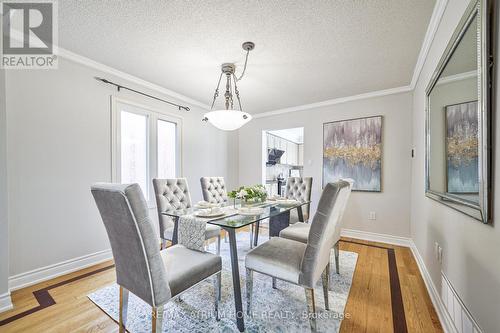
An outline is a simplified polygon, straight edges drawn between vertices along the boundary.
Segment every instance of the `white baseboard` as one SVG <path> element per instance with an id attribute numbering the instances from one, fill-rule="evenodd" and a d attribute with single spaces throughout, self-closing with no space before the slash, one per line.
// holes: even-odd
<path id="1" fill-rule="evenodd" d="M 411 239 L 407 237 L 396 236 L 385 234 L 376 233 L 357 230 L 343 228 L 341 231 L 341 236 L 344 237 L 352 238 L 369 241 L 385 243 L 395 245 L 401 246 L 410 247 L 411 243 Z"/>
<path id="2" fill-rule="evenodd" d="M 446 309 L 446 307 L 441 298 L 440 294 L 432 280 L 430 275 L 420 254 L 416 246 L 412 240 L 410 240 L 410 248 L 415 258 L 422 277 L 427 289 L 432 302 L 437 313 L 440 321 L 443 328 L 444 332 L 449 333 L 456 333 L 458 332 L 454 325 L 451 317 Z"/>
<path id="3" fill-rule="evenodd" d="M 26 287 L 38 283 L 88 267 L 112 259 L 112 254 L 110 249 L 94 253 L 64 261 L 59 263 L 43 267 L 30 271 L 9 277 L 9 289 L 10 291 Z"/>
<path id="4" fill-rule="evenodd" d="M 12 305 L 11 299 L 10 292 L 8 292 L 1 295 L 0 296 L 0 313 L 11 309 L 13 308 L 13 303 Z"/>

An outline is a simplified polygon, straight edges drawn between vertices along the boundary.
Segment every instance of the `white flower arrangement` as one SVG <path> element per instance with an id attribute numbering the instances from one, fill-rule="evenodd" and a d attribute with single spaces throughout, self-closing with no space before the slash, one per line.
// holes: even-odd
<path id="1" fill-rule="evenodd" d="M 235 199 L 249 200 L 253 200 L 258 199 L 263 201 L 265 200 L 267 196 L 267 192 L 264 186 L 259 184 L 260 185 L 249 186 L 251 187 L 245 187 L 243 186 L 229 193 L 228 194 L 229 197 Z"/>

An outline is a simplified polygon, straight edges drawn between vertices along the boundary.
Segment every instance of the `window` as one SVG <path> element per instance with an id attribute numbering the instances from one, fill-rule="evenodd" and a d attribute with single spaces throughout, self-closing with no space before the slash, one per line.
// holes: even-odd
<path id="1" fill-rule="evenodd" d="M 174 178 L 180 176 L 180 153 L 181 119 L 161 112 L 152 110 L 142 106 L 115 98 L 112 103 L 113 107 L 112 117 L 113 131 L 113 181 L 123 183 L 135 183 L 139 184 L 150 207 L 155 205 L 152 178 Z"/>
<path id="2" fill-rule="evenodd" d="M 145 115 L 137 114 L 122 110 L 120 113 L 121 122 L 120 127 L 121 138 L 120 153 L 121 168 L 120 169 L 120 179 L 122 183 L 139 183 L 144 194 L 147 195 L 148 191 L 147 183 L 148 179 L 148 117 Z"/>
<path id="3" fill-rule="evenodd" d="M 176 142 L 177 124 L 166 120 L 159 119 L 157 122 L 157 133 L 158 131 L 157 140 L 158 166 L 158 178 L 176 178 L 176 163 L 177 159 L 176 152 L 176 146 L 171 144 Z"/>

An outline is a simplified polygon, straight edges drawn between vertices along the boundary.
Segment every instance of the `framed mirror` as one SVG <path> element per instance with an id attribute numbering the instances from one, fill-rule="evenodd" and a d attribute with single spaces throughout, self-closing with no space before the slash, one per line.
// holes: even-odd
<path id="1" fill-rule="evenodd" d="M 491 114 L 493 59 L 493 49 L 491 45 L 493 38 L 493 0 L 472 0 L 447 46 L 426 90 L 426 192 L 427 196 L 485 223 L 491 222 L 492 213 L 491 190 L 492 183 L 491 178 Z"/>

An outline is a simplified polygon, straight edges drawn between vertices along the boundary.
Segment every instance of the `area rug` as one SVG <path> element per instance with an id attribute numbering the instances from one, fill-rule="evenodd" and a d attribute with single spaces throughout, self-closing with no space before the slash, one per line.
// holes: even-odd
<path id="1" fill-rule="evenodd" d="M 181 295 L 181 299 L 174 299 L 166 304 L 164 313 L 163 332 L 238 332 L 236 325 L 235 316 L 229 248 L 229 244 L 221 241 L 221 254 L 223 262 L 222 281 L 222 299 L 219 307 L 220 321 L 215 321 L 214 308 L 214 293 L 212 280 L 208 279 Z M 246 332 L 306 332 L 310 331 L 304 289 L 283 281 L 278 281 L 277 288 L 273 290 L 270 277 L 254 273 L 253 311 L 252 316 L 245 315 Z M 331 274 L 331 279 L 329 297 L 330 311 L 325 311 L 321 282 L 315 287 L 315 296 L 317 308 L 318 332 L 338 332 L 344 315 L 344 310 L 348 296 L 357 260 L 357 253 L 340 251 L 340 274 Z M 127 331 L 131 333 L 151 332 L 151 307 L 131 293 L 129 297 Z M 89 299 L 114 320 L 118 322 L 119 302 L 119 286 L 113 284 L 88 295 Z M 244 257 L 249 248 L 249 233 L 237 233 L 238 254 L 244 310 L 246 312 L 246 301 Z M 259 244 L 269 238 L 265 235 L 260 235 Z M 330 266 L 334 269 L 335 265 L 333 261 Z M 214 244 L 209 251 L 214 252 Z M 332 252 L 332 262 L 334 257 Z"/>

